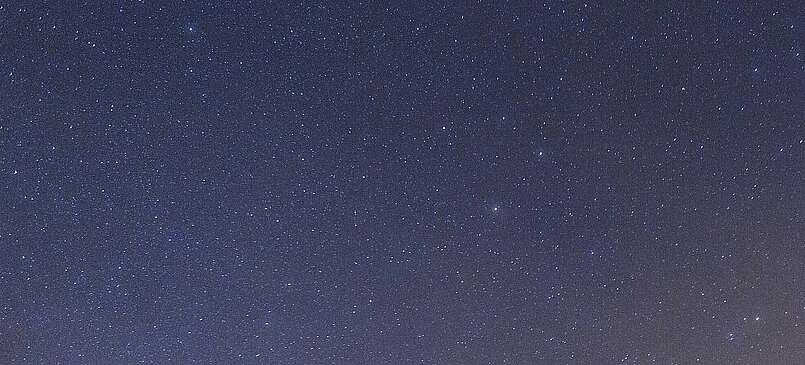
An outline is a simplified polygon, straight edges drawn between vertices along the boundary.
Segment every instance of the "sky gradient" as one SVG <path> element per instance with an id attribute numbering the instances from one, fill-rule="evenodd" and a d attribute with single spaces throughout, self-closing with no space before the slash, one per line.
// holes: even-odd
<path id="1" fill-rule="evenodd" d="M 805 352 L 805 64 L 801 55 L 805 21 L 802 4 L 677 1 L 663 4 L 504 1 L 366 2 L 158 1 L 50 2 L 13 1 L 0 4 L 0 364 L 784 364 L 802 364 Z"/>

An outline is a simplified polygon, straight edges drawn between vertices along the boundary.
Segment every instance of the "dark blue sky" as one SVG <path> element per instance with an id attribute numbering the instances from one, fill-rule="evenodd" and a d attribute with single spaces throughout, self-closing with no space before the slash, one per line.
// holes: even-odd
<path id="1" fill-rule="evenodd" d="M 38 3 L 17 1 L 0 5 L 0 364 L 800 364 L 805 354 L 805 64 L 801 55 L 805 20 L 800 3 L 673 2 L 669 4 L 497 2 L 271 2 L 131 1 Z"/>

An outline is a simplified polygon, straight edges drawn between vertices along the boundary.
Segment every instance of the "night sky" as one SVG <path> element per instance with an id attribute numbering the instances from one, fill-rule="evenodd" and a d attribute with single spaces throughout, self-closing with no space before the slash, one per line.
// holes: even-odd
<path id="1" fill-rule="evenodd" d="M 805 61 L 802 54 L 805 14 L 801 3 L 671 2 L 667 4 L 495 2 L 368 2 L 157 1 L 0 2 L 0 364 L 751 364 L 803 364 L 805 360 Z"/>

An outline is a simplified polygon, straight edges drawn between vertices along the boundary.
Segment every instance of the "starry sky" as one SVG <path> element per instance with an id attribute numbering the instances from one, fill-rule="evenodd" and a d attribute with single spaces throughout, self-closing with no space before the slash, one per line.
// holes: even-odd
<path id="1" fill-rule="evenodd" d="M 391 2 L 136 1 L 0 2 L 0 364 L 801 364 L 805 354 L 805 63 L 802 56 L 805 16 L 801 3 L 685 1 L 652 4 L 615 2 L 395 1 Z"/>

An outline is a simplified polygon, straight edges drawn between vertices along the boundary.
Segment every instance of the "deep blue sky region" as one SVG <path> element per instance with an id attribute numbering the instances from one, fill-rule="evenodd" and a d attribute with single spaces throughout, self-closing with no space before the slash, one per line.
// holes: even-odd
<path id="1" fill-rule="evenodd" d="M 802 53 L 805 19 L 802 3 L 715 1 L 626 2 L 440 1 L 20 1 L 0 2 L 0 364 L 747 364 L 799 365 L 805 360 L 805 64 Z"/>

